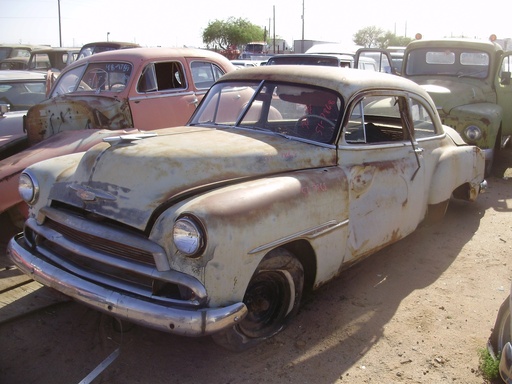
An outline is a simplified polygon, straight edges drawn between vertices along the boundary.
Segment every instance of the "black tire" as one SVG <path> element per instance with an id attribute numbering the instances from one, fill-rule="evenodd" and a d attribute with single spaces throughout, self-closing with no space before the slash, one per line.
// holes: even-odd
<path id="1" fill-rule="evenodd" d="M 247 288 L 243 301 L 247 305 L 248 313 L 240 323 L 228 329 L 212 335 L 213 340 L 219 345 L 233 351 L 242 351 L 248 349 L 280 332 L 298 312 L 304 285 L 304 273 L 302 265 L 290 252 L 282 248 L 277 248 L 269 253 L 262 261 L 253 275 Z"/>
<path id="2" fill-rule="evenodd" d="M 501 304 L 496 321 L 494 327 L 488 342 L 491 354 L 493 352 L 495 359 L 500 354 L 504 347 L 506 343 L 511 341 L 511 323 L 510 300 L 510 296 L 508 296 L 506 300 Z"/>

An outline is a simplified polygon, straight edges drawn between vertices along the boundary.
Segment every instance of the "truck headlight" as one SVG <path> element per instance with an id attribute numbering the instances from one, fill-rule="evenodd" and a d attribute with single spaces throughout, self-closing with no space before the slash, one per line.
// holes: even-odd
<path id="1" fill-rule="evenodd" d="M 471 125 L 467 127 L 466 127 L 463 132 L 465 136 L 469 142 L 475 142 L 481 139 L 482 137 L 482 133 L 479 127 L 475 126 L 476 125 Z"/>
<path id="2" fill-rule="evenodd" d="M 204 236 L 200 225 L 192 218 L 188 216 L 185 216 L 178 219 L 175 223 L 173 229 L 173 241 L 178 251 L 186 256 L 191 257 L 197 256 L 202 249 L 204 244 Z"/>
<path id="3" fill-rule="evenodd" d="M 19 179 L 18 190 L 21 197 L 27 204 L 32 205 L 36 203 L 38 199 L 39 195 L 39 184 L 36 178 L 28 171 L 23 171 Z"/>

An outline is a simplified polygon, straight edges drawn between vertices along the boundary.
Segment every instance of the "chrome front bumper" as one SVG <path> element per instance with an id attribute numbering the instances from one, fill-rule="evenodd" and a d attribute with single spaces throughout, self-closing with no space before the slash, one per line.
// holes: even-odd
<path id="1" fill-rule="evenodd" d="M 210 335 L 233 325 L 241 321 L 247 313 L 247 307 L 241 302 L 219 308 L 187 309 L 171 307 L 139 298 L 125 293 L 106 288 L 76 276 L 45 261 L 33 254 L 25 244 L 23 236 L 19 235 L 10 240 L 7 250 L 7 255 L 20 270 L 38 282 L 54 289 L 72 298 L 97 310 L 127 321 L 147 327 L 184 336 L 199 336 Z"/>

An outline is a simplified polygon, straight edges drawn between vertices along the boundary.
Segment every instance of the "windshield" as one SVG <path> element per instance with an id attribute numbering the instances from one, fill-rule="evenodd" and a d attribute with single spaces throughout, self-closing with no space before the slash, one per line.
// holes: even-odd
<path id="1" fill-rule="evenodd" d="M 64 73 L 59 76 L 50 96 L 51 97 L 72 92 L 120 92 L 127 86 L 132 72 L 132 66 L 130 63 L 118 62 L 101 62 L 82 65 Z"/>
<path id="2" fill-rule="evenodd" d="M 489 54 L 483 51 L 455 48 L 422 48 L 409 52 L 405 71 L 407 76 L 430 75 L 455 76 L 460 77 L 487 78 L 489 71 Z"/>
<path id="3" fill-rule="evenodd" d="M 225 82 L 215 84 L 211 89 L 191 120 L 190 125 L 208 125 L 236 127 L 267 132 L 324 143 L 332 143 L 336 138 L 339 127 L 341 111 L 343 111 L 343 100 L 331 90 L 310 86 L 287 84 L 275 82 Z"/>

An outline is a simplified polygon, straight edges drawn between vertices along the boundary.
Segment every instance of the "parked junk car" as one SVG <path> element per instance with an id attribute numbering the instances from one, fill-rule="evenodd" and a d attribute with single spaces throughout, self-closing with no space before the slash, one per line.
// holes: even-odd
<path id="1" fill-rule="evenodd" d="M 32 50 L 37 49 L 42 49 L 49 48 L 46 46 L 36 45 L 14 44 L 0 44 L 0 61 L 10 58 L 25 57 L 29 58 Z"/>
<path id="2" fill-rule="evenodd" d="M 49 95 L 49 99 L 31 108 L 24 123 L 30 144 L 41 141 L 58 132 L 66 130 L 87 129 L 123 129 L 135 127 L 144 130 L 148 130 L 185 124 L 203 96 L 214 81 L 234 67 L 228 60 L 219 54 L 206 50 L 187 48 L 136 48 L 110 51 L 96 54 L 75 62 L 63 70 L 57 79 Z"/>
<path id="3" fill-rule="evenodd" d="M 352 68 L 356 67 L 356 68 L 360 69 L 385 72 L 383 70 L 379 70 L 377 63 L 372 57 L 362 57 L 356 62 L 356 57 L 359 47 L 357 46 L 346 46 L 342 44 L 332 43 L 319 43 L 306 50 L 306 54 L 313 55 L 323 55 L 339 57 L 340 62 L 340 66 L 347 66 L 346 62 L 350 63 L 348 65 Z"/>
<path id="4" fill-rule="evenodd" d="M 355 64 L 355 60 L 354 55 L 350 54 L 281 54 L 279 55 L 275 55 L 268 59 L 267 65 L 312 65 L 329 66 L 354 68 Z M 377 65 L 374 59 L 370 58 L 361 57 L 357 66 L 360 69 L 377 71 Z"/>
<path id="5" fill-rule="evenodd" d="M 67 66 L 77 60 L 80 49 L 78 48 L 46 48 L 48 49 L 43 49 L 32 51 L 28 62 L 28 70 L 41 71 L 47 72 L 49 70 L 59 72 Z"/>
<path id="6" fill-rule="evenodd" d="M 26 135 L 23 131 L 23 119 L 29 108 L 45 99 L 46 76 L 40 73 L 23 70 L 11 70 L 9 71 L 0 71 L 0 160 L 23 148 L 20 143 Z"/>
<path id="7" fill-rule="evenodd" d="M 85 152 L 47 160 L 26 168 L 20 178 L 19 190 L 31 211 L 22 233 L 10 241 L 7 252 L 14 264 L 37 281 L 107 314 L 155 329 L 187 336 L 213 335 L 215 342 L 234 350 L 247 348 L 280 332 L 297 313 L 303 292 L 320 287 L 352 264 L 413 232 L 426 217 L 442 218 L 451 197 L 474 202 L 484 184 L 484 156 L 478 147 L 467 145 L 453 129 L 442 125 L 432 100 L 422 88 L 407 79 L 380 73 L 341 68 L 277 65 L 231 71 L 214 84 L 186 126 L 146 134 L 113 136 Z"/>
<path id="8" fill-rule="evenodd" d="M 0 61 L 0 70 L 24 70 L 28 69 L 28 62 L 29 58 L 27 57 L 15 57 L 13 58 L 8 58 Z"/>
<path id="9" fill-rule="evenodd" d="M 509 294 L 500 307 L 491 335 L 488 341 L 488 350 L 494 359 L 499 359 L 499 372 L 502 379 L 505 383 L 512 383 L 512 332 L 511 295 Z"/>
<path id="10" fill-rule="evenodd" d="M 26 217 L 27 206 L 17 192 L 17 181 L 22 170 L 35 162 L 57 156 L 86 150 L 106 137 L 185 124 L 208 89 L 222 74 L 236 69 L 231 63 L 221 55 L 210 51 L 195 49 L 138 48 L 99 53 L 66 67 L 58 78 L 48 99 L 31 108 L 27 114 L 24 133 L 20 122 L 19 150 L 23 144 L 23 150 L 0 161 L 0 213 L 7 212 L 16 226 L 21 224 Z"/>
<path id="11" fill-rule="evenodd" d="M 491 172 L 495 152 L 506 145 L 512 133 L 512 85 L 511 81 L 512 51 L 504 51 L 499 44 L 488 41 L 465 39 L 441 39 L 437 40 L 417 40 L 410 43 L 405 50 L 403 65 L 403 76 L 416 82 L 429 92 L 436 104 L 443 123 L 452 127 L 458 131 L 466 142 L 478 146 L 483 149 L 486 159 L 486 174 Z"/>
<path id="12" fill-rule="evenodd" d="M 264 63 L 267 61 L 257 60 L 230 60 L 232 64 L 240 68 L 251 67 L 256 67 L 261 65 L 265 65 Z"/>
<path id="13" fill-rule="evenodd" d="M 90 56 L 94 54 L 115 50 L 122 49 L 137 48 L 141 46 L 135 43 L 125 42 L 116 42 L 112 41 L 108 42 L 102 41 L 104 42 L 94 42 L 88 43 L 82 46 L 80 50 L 78 55 L 78 59 Z"/>

